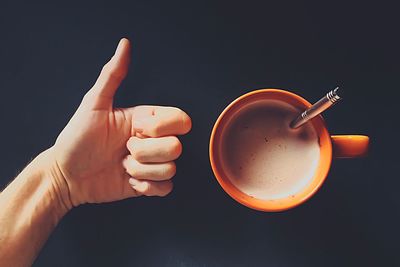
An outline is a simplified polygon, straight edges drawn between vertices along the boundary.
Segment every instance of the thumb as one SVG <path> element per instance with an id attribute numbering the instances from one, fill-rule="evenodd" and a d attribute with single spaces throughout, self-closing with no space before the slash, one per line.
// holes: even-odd
<path id="1" fill-rule="evenodd" d="M 91 108 L 100 109 L 107 109 L 112 107 L 113 98 L 116 91 L 127 74 L 130 61 L 130 43 L 128 39 L 124 38 L 120 40 L 120 41 L 114 54 L 107 64 L 105 64 L 101 71 L 101 72 L 94 85 L 89 91 L 86 95 L 84 100 Z"/>

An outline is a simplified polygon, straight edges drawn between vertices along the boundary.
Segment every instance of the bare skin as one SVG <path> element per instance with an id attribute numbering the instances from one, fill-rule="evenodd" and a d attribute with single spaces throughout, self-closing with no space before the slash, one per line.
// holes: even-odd
<path id="1" fill-rule="evenodd" d="M 177 170 L 174 161 L 182 153 L 182 145 L 176 136 L 188 133 L 192 127 L 190 117 L 180 109 L 172 107 L 150 106 L 140 106 L 123 109 L 113 107 L 113 97 L 121 82 L 126 76 L 130 59 L 130 42 L 122 38 L 113 57 L 103 68 L 95 84 L 85 95 L 79 107 L 52 147 L 43 152 L 30 163 L 0 195 L 0 266 L 30 266 L 50 234 L 65 214 L 74 207 L 84 203 L 98 203 L 115 201 L 138 196 L 164 196 L 171 192 L 173 185 L 171 179 Z"/>

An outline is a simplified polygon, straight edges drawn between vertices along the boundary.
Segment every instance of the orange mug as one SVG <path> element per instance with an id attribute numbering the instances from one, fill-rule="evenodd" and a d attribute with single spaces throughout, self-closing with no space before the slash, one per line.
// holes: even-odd
<path id="1" fill-rule="evenodd" d="M 332 158 L 350 158 L 363 156 L 367 154 L 369 143 L 369 137 L 362 135 L 330 135 L 323 119 L 320 115 L 309 121 L 315 129 L 320 141 L 320 155 L 317 168 L 310 182 L 297 193 L 288 197 L 277 199 L 265 200 L 255 198 L 244 193 L 232 183 L 225 170 L 221 156 L 222 133 L 228 122 L 233 116 L 245 106 L 260 100 L 279 100 L 287 103 L 301 110 L 305 110 L 311 106 L 310 102 L 295 94 L 284 90 L 276 89 L 261 89 L 244 94 L 235 100 L 225 108 L 218 118 L 212 130 L 209 147 L 209 153 L 212 169 L 218 182 L 225 191 L 234 199 L 240 203 L 250 208 L 262 211 L 273 212 L 286 210 L 301 204 L 310 198 L 321 186 L 326 178 L 332 162 Z"/>

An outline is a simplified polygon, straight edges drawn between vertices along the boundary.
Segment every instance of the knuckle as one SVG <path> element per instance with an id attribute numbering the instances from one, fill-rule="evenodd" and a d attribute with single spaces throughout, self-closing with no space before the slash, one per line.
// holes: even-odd
<path id="1" fill-rule="evenodd" d="M 82 97 L 82 99 L 81 103 L 80 108 L 84 107 L 88 105 L 90 106 L 98 101 L 98 97 L 99 97 L 97 93 L 96 94 L 96 89 L 97 88 L 93 87 Z"/>
<path id="2" fill-rule="evenodd" d="M 158 120 L 154 122 L 152 129 L 152 131 L 151 131 L 153 136 L 160 136 L 160 135 L 162 131 L 163 125 L 162 121 Z"/>
<path id="3" fill-rule="evenodd" d="M 141 182 L 143 183 L 142 186 L 142 190 L 141 190 L 144 195 L 149 196 L 153 193 L 151 192 L 152 190 L 151 184 L 148 182 Z"/>
<path id="4" fill-rule="evenodd" d="M 93 95 L 92 90 L 89 90 L 88 93 L 87 91 L 83 97 L 83 101 L 87 101 L 93 98 Z"/>
<path id="5" fill-rule="evenodd" d="M 123 73 L 110 64 L 112 62 L 109 62 L 103 66 L 102 71 L 103 75 L 105 76 L 107 80 L 122 80 L 124 75 L 123 74 Z"/>
<path id="6" fill-rule="evenodd" d="M 105 73 L 109 72 L 110 67 L 109 62 L 105 64 L 102 68 L 101 72 L 104 74 L 107 74 Z"/>
<path id="7" fill-rule="evenodd" d="M 105 75 L 103 76 L 107 77 L 111 76 L 112 70 L 111 65 L 110 67 L 110 62 L 109 62 L 103 66 L 101 71 L 102 75 Z"/>

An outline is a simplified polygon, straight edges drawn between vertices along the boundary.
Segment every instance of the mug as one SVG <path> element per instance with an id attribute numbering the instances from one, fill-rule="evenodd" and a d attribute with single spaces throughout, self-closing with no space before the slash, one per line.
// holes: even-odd
<path id="1" fill-rule="evenodd" d="M 302 111 L 312 106 L 307 100 L 291 92 L 279 89 L 260 89 L 243 95 L 235 100 L 225 108 L 216 121 L 211 134 L 209 148 L 209 155 L 212 169 L 217 180 L 226 193 L 240 203 L 252 209 L 269 212 L 283 211 L 292 208 L 301 204 L 313 196 L 322 185 L 326 178 L 330 168 L 333 158 L 351 158 L 363 156 L 367 154 L 369 143 L 369 137 L 362 135 L 330 135 L 324 120 L 320 115 L 307 122 L 312 124 L 319 138 L 320 150 L 320 155 L 318 165 L 314 175 L 310 182 L 296 194 L 285 198 L 269 200 L 258 199 L 246 194 L 239 189 L 232 183 L 224 169 L 223 162 L 221 159 L 222 133 L 228 122 L 236 113 L 246 106 L 260 100 L 278 100 L 283 101 Z"/>

